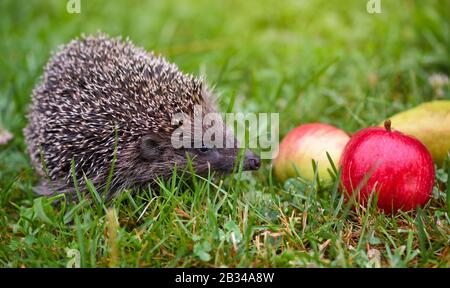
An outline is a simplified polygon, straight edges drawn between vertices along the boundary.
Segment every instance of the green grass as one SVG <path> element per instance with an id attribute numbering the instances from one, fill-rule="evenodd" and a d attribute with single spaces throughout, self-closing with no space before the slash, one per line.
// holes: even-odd
<path id="1" fill-rule="evenodd" d="M 30 165 L 22 133 L 31 92 L 52 50 L 82 33 L 93 33 L 99 30 L 115 35 L 129 36 L 137 45 L 159 52 L 178 65 L 183 71 L 205 76 L 208 83 L 215 88 L 222 111 L 249 112 L 280 112 L 281 137 L 300 123 L 319 121 L 332 124 L 352 133 L 364 127 L 378 123 L 390 115 L 437 97 L 427 80 L 430 75 L 439 72 L 449 74 L 449 1 L 395 1 L 381 0 L 383 14 L 371 15 L 366 12 L 366 1 L 266 1 L 258 0 L 236 1 L 81 1 L 81 14 L 68 14 L 65 10 L 66 1 L 2 0 L 0 5 L 0 125 L 14 134 L 14 140 L 0 148 L 0 267 L 65 267 L 78 252 L 82 267 L 127 266 L 142 267 L 450 267 L 449 217 L 446 196 L 450 194 L 449 165 L 439 168 L 432 199 L 422 210 L 390 216 L 377 211 L 375 207 L 351 209 L 343 200 L 335 183 L 327 188 L 293 179 L 282 185 L 271 178 L 270 160 L 257 172 L 245 172 L 219 179 L 197 179 L 194 185 L 187 185 L 175 177 L 162 184 L 159 189 L 131 196 L 128 192 L 112 203 L 103 203 L 101 198 L 64 205 L 63 196 L 51 198 L 36 198 L 31 189 L 38 181 Z M 443 97 L 450 99 L 448 86 Z"/>

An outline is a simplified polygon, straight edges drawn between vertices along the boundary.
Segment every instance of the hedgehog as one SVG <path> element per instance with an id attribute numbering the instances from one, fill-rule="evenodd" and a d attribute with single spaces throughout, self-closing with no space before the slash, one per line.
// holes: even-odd
<path id="1" fill-rule="evenodd" d="M 28 124 L 23 130 L 32 164 L 42 180 L 33 190 L 40 195 L 51 195 L 63 193 L 71 195 L 80 190 L 86 191 L 88 179 L 99 193 L 105 193 L 106 198 L 116 197 L 122 191 L 128 190 L 134 192 L 155 184 L 160 179 L 168 179 L 177 170 L 193 168 L 196 175 L 206 175 L 212 171 L 221 174 L 231 173 L 235 169 L 241 150 L 232 133 L 223 133 L 224 142 L 233 143 L 232 147 L 221 145 L 212 145 L 202 138 L 199 145 L 175 147 L 171 141 L 174 131 L 184 124 L 172 120 L 177 114 L 187 115 L 188 120 L 197 115 L 217 112 L 212 91 L 203 84 L 204 80 L 181 72 L 177 66 L 160 56 L 136 46 L 129 39 L 113 38 L 105 34 L 97 34 L 74 39 L 54 52 L 46 66 L 42 78 L 34 89 L 28 115 Z M 243 154 L 243 170 L 257 170 L 260 165 L 260 158 L 248 149 Z M 229 131 L 228 127 L 219 119 L 223 131 Z M 200 107 L 202 112 L 196 112 L 196 107 Z"/>

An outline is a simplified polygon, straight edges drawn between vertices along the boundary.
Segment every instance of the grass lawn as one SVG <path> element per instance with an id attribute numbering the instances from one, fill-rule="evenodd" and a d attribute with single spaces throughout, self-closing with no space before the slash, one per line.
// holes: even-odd
<path id="1" fill-rule="evenodd" d="M 345 204 L 337 188 L 338 182 L 325 188 L 295 178 L 280 184 L 271 178 L 271 162 L 266 160 L 259 171 L 205 180 L 199 179 L 189 186 L 175 179 L 163 183 L 159 191 L 143 191 L 135 196 L 126 191 L 121 198 L 106 204 L 90 200 L 64 205 L 63 198 L 37 198 L 31 190 L 38 180 L 31 166 L 22 134 L 31 93 L 52 50 L 82 33 L 105 32 L 113 36 L 128 36 L 135 44 L 160 53 L 179 66 L 182 71 L 205 76 L 208 84 L 214 88 L 221 110 L 225 111 L 234 96 L 233 112 L 280 112 L 280 137 L 301 123 L 320 121 L 334 125 L 350 133 L 379 122 L 396 113 L 439 97 L 450 99 L 448 85 L 443 96 L 436 95 L 427 78 L 436 73 L 450 74 L 449 1 L 411 0 L 392 1 L 381 0 L 382 14 L 368 14 L 365 0 L 343 1 L 275 1 L 257 0 L 235 1 L 91 1 L 81 0 L 81 14 L 66 13 L 66 1 L 1 0 L 0 7 L 0 125 L 12 133 L 15 139 L 0 148 L 0 267 L 65 267 L 74 263 L 79 254 L 81 267 L 392 267 L 450 267 L 450 222 L 446 199 L 450 193 L 448 172 L 449 162 L 437 168 L 436 182 L 431 201 L 421 210 L 386 216 L 374 207 L 354 209 Z M 53 201 L 60 202 L 59 206 L 49 205 Z"/>

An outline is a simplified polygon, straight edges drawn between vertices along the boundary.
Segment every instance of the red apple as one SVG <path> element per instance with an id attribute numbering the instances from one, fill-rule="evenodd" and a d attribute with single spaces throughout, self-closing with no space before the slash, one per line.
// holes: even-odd
<path id="1" fill-rule="evenodd" d="M 274 176 L 281 181 L 298 176 L 310 181 L 314 180 L 314 172 L 312 164 L 312 160 L 317 161 L 318 167 L 318 172 L 320 180 L 325 182 L 331 180 L 331 176 L 326 169 L 332 169 L 326 154 L 327 151 L 337 167 L 342 152 L 346 144 L 350 138 L 345 132 L 333 126 L 320 123 L 312 123 L 302 125 L 290 131 L 285 137 L 280 144 L 278 154 L 274 162 Z"/>
<path id="2" fill-rule="evenodd" d="M 361 130 L 352 136 L 345 148 L 341 158 L 342 172 L 341 180 L 348 196 L 359 191 L 359 199 L 364 206 L 373 190 L 376 194 L 378 199 L 377 206 L 387 212 L 394 212 L 400 209 L 406 211 L 411 210 L 419 206 L 423 206 L 430 198 L 434 184 L 435 172 L 431 154 L 423 144 L 415 138 L 390 129 L 391 122 L 387 120 L 384 128 L 378 127 L 372 127 Z"/>

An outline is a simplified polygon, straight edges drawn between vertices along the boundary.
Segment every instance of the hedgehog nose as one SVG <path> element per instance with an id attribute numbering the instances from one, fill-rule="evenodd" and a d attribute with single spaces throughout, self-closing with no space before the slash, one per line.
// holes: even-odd
<path id="1" fill-rule="evenodd" d="M 259 169 L 261 164 L 260 157 L 254 154 L 252 151 L 248 150 L 247 150 L 245 154 L 245 161 L 244 170 L 257 170 Z"/>

